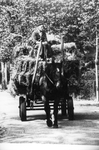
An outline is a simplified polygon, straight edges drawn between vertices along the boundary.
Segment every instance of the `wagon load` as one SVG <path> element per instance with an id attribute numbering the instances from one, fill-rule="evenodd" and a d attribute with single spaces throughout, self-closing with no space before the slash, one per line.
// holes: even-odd
<path id="1" fill-rule="evenodd" d="M 16 94 L 14 95 L 22 94 L 23 92 L 23 94 L 27 92 L 27 90 L 29 91 L 31 87 L 32 77 L 34 73 L 36 62 L 37 53 L 39 46 L 40 45 L 36 45 L 36 46 L 33 50 L 33 47 L 25 45 L 26 46 L 20 46 L 17 48 L 15 48 L 15 59 L 16 57 L 14 64 L 14 68 L 12 74 L 12 78 L 10 87 L 10 91 L 13 91 L 11 92 Z M 79 63 L 76 59 L 76 47 L 75 43 L 71 42 L 72 43 L 64 43 L 64 48 L 62 52 L 61 48 L 61 44 L 52 44 L 52 45 L 48 43 L 48 48 L 51 50 L 47 51 L 47 52 L 51 59 L 53 59 L 55 63 L 63 61 L 64 58 L 64 62 L 63 65 L 65 78 L 68 80 L 70 79 L 72 82 L 71 77 L 71 76 L 75 78 L 73 79 L 77 79 L 79 71 L 78 70 Z M 44 62 L 41 58 L 40 60 L 40 55 L 39 58 L 37 68 L 37 70 L 35 78 L 36 83 L 38 84 L 40 76 L 42 72 L 42 68 L 43 70 L 45 66 L 45 60 Z"/>
<path id="2" fill-rule="evenodd" d="M 20 94 L 24 94 L 28 92 L 31 88 L 32 78 L 34 74 L 34 70 L 36 62 L 36 59 L 31 58 L 33 57 L 25 56 L 20 56 L 22 57 L 18 57 L 15 62 L 13 70 L 11 79 L 12 81 L 11 80 L 10 92 L 12 92 L 12 94 L 18 95 Z M 35 83 L 37 83 L 38 85 L 40 75 L 42 71 L 42 68 L 44 68 L 44 61 L 40 60 L 39 59 L 38 65 L 37 72 L 36 70 Z M 13 90 L 14 91 L 12 91 L 11 87 L 12 85 Z"/>
<path id="3" fill-rule="evenodd" d="M 77 58 L 76 54 L 77 52 L 76 44 L 73 42 L 70 43 L 64 43 L 63 50 L 62 52 L 61 48 L 61 44 L 55 44 L 51 46 L 52 50 L 52 53 L 55 60 L 58 61 L 63 60 L 63 57 L 65 61 L 72 60 L 76 60 Z"/>
<path id="4" fill-rule="evenodd" d="M 64 73 L 65 78 L 68 80 L 71 85 L 75 85 L 76 83 L 76 86 L 79 78 L 79 62 L 77 48 L 75 43 L 73 42 L 69 42 L 71 43 L 64 43 L 63 48 L 63 50 L 61 50 L 61 44 L 55 44 L 51 46 L 52 50 L 52 52 L 53 56 L 52 56 L 56 62 L 63 61 L 63 65 Z"/>
<path id="5" fill-rule="evenodd" d="M 21 45 L 23 46 L 17 46 L 19 47 L 14 49 L 15 51 L 15 59 L 14 64 L 12 68 L 10 85 L 9 86 L 9 90 L 11 93 L 11 94 L 15 96 L 15 95 L 24 94 L 28 91 L 29 91 L 31 87 L 32 77 L 34 74 L 36 62 L 36 57 L 32 57 L 31 58 L 30 53 L 33 49 L 32 47 L 28 46 L 24 45 L 26 46 Z M 39 78 L 41 71 L 40 73 L 43 63 L 43 62 L 40 58 L 38 61 L 38 66 L 37 68 L 35 81 L 38 80 L 38 76 Z"/>

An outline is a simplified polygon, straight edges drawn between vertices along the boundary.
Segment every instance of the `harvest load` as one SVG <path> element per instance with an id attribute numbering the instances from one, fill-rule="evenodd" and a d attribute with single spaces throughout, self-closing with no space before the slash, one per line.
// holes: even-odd
<path id="1" fill-rule="evenodd" d="M 35 71 L 35 67 L 37 58 L 37 54 L 39 47 L 39 45 L 38 44 L 33 47 L 29 46 L 21 46 L 15 49 L 16 53 L 15 54 L 15 60 L 13 69 L 12 74 L 10 89 L 11 92 L 15 94 L 13 95 L 25 94 L 30 91 L 31 87 L 32 79 Z M 56 42 L 51 41 L 48 41 L 48 43 L 43 43 L 42 46 L 42 50 L 44 47 L 44 45 L 48 45 L 45 47 L 48 48 L 47 51 L 47 56 L 46 61 L 41 58 L 43 57 L 39 54 L 37 67 L 36 70 L 35 80 L 35 84 L 38 84 L 40 76 L 44 70 L 46 66 L 46 62 L 47 63 L 54 61 L 55 63 L 64 61 L 63 65 L 64 71 L 64 75 L 66 79 L 66 80 L 70 80 L 72 83 L 72 80 L 76 80 L 75 81 L 78 79 L 79 69 L 79 62 L 77 59 L 77 49 L 75 43 L 71 42 L 72 43 L 64 43 L 64 48 L 62 52 L 61 49 L 61 44 L 51 44 Z M 41 49 L 40 52 L 41 54 Z"/>

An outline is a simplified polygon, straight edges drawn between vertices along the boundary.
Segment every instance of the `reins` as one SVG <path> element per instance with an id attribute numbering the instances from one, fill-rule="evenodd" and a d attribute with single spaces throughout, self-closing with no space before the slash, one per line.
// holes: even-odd
<path id="1" fill-rule="evenodd" d="M 49 76 L 45 73 L 45 75 L 51 83 L 55 86 L 54 82 L 51 80 Z"/>

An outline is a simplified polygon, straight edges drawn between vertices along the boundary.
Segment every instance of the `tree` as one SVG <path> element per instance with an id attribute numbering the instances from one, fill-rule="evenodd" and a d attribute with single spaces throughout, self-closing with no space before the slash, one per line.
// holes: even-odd
<path id="1" fill-rule="evenodd" d="M 85 74 L 87 70 L 83 68 L 93 69 L 92 68 L 94 67 L 95 47 L 95 27 L 96 25 L 99 21 L 99 2 L 96 0 L 81 0 L 83 1 L 75 0 L 23 0 L 1 0 L 0 3 L 0 50 L 1 52 L 0 59 L 4 62 L 12 61 L 14 50 L 15 47 L 22 44 L 23 43 L 28 43 L 28 40 L 32 33 L 35 28 L 43 23 L 46 27 L 46 31 L 60 36 L 60 37 L 64 35 L 64 42 L 75 42 L 77 46 L 77 50 L 80 58 L 82 71 L 82 75 L 84 75 Z M 85 65 L 89 63 L 91 65 Z"/>

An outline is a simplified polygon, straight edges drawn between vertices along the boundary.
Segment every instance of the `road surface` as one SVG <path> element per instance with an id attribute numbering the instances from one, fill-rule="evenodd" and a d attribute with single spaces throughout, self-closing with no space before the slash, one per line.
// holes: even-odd
<path id="1" fill-rule="evenodd" d="M 27 121 L 24 122 L 20 121 L 19 115 L 18 104 L 18 98 L 14 98 L 6 91 L 0 91 L 0 143 L 28 143 L 49 144 L 58 144 L 79 145 L 99 145 L 99 103 L 95 101 L 87 101 L 75 100 L 74 103 L 75 120 L 74 121 L 70 121 L 66 118 L 61 118 L 61 115 L 58 116 L 59 122 L 58 120 L 59 125 L 59 129 L 48 128 L 46 125 L 45 113 L 42 109 L 42 111 L 31 111 L 27 112 Z"/>

